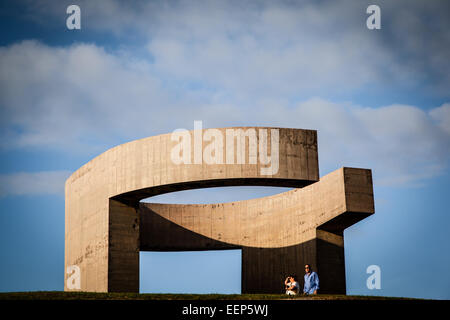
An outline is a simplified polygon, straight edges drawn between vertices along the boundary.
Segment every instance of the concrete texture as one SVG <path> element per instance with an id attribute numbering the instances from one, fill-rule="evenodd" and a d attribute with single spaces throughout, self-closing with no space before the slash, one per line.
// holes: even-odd
<path id="1" fill-rule="evenodd" d="M 374 212 L 371 171 L 365 169 L 341 168 L 319 179 L 316 131 L 278 128 L 279 132 L 279 171 L 272 176 L 262 175 L 260 162 L 240 164 L 173 164 L 170 154 L 176 142 L 171 141 L 170 134 L 141 139 L 112 148 L 94 159 L 75 172 L 66 182 L 66 203 L 65 266 L 78 265 L 81 271 L 81 291 L 114 292 L 139 292 L 139 251 L 208 250 L 242 248 L 242 293 L 278 293 L 282 291 L 284 277 L 289 273 L 304 274 L 304 263 L 310 263 L 320 276 L 322 292 L 345 293 L 345 274 L 343 230 Z M 234 185 L 294 186 L 293 190 L 265 198 L 219 204 L 195 205 L 181 205 L 141 203 L 141 199 L 168 192 L 190 189 Z M 225 134 L 225 129 L 217 129 Z"/>

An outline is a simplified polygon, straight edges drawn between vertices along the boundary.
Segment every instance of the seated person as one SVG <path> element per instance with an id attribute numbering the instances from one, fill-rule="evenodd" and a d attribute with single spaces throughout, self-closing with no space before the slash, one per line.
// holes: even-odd
<path id="1" fill-rule="evenodd" d="M 290 275 L 292 276 L 287 277 L 285 281 L 285 287 L 287 296 L 288 295 L 297 295 L 299 292 L 299 285 L 297 281 L 296 280 L 297 277 L 294 275 Z"/>

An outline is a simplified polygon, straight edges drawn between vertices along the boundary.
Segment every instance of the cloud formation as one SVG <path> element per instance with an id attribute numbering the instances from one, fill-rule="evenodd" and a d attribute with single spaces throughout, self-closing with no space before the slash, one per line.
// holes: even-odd
<path id="1" fill-rule="evenodd" d="M 377 108 L 361 106 L 350 103 L 335 102 L 317 97 L 299 101 L 293 104 L 280 99 L 258 99 L 258 108 L 249 108 L 242 102 L 230 102 L 225 97 L 219 98 L 205 94 L 201 91 L 183 91 L 162 83 L 156 75 L 153 67 L 146 61 L 106 52 L 95 45 L 80 44 L 65 48 L 53 48 L 34 41 L 27 41 L 0 49 L 0 83 L 3 91 L 0 100 L 2 107 L 2 126 L 9 138 L 2 141 L 2 148 L 28 147 L 51 148 L 65 152 L 103 151 L 105 147 L 133 139 L 160 133 L 166 133 L 181 127 L 192 129 L 193 120 L 203 120 L 205 127 L 217 127 L 239 125 L 261 125 L 318 129 L 322 175 L 340 166 L 353 166 L 372 167 L 378 182 L 386 184 L 411 184 L 440 174 L 448 166 L 450 133 L 450 104 L 445 104 L 425 112 L 417 106 L 395 104 Z"/>
<path id="2" fill-rule="evenodd" d="M 420 183 L 447 170 L 449 161 L 450 121 L 449 87 L 450 25 L 448 2 L 381 1 L 383 32 L 371 32 L 365 26 L 367 2 L 306 1 L 301 3 L 264 1 L 148 2 L 138 1 L 126 6 L 122 1 L 105 1 L 80 1 L 83 29 L 93 33 L 113 35 L 118 44 L 107 49 L 97 44 L 78 43 L 64 46 L 51 46 L 35 40 L 26 40 L 0 48 L 0 148 L 7 150 L 19 148 L 51 149 L 66 153 L 96 154 L 120 143 L 181 128 L 192 129 L 193 120 L 203 120 L 205 127 L 246 126 L 261 125 L 318 129 L 322 175 L 342 165 L 374 168 L 375 183 L 408 185 Z M 421 104 L 399 104 L 395 99 L 384 105 L 346 98 L 361 92 L 370 92 L 372 88 L 391 94 L 397 90 L 422 91 L 447 102 L 424 108 Z M 30 19 L 43 25 L 62 22 L 68 2 L 43 1 L 38 3 L 26 1 Z M 121 45 L 121 39 L 128 39 L 127 45 Z"/>
<path id="3" fill-rule="evenodd" d="M 320 95 L 326 87 L 329 94 L 340 94 L 375 85 L 388 89 L 393 85 L 411 89 L 419 88 L 432 94 L 449 97 L 450 75 L 445 70 L 450 69 L 450 9 L 449 1 L 378 1 L 382 14 L 382 32 L 371 31 L 366 28 L 366 9 L 372 1 L 276 1 L 178 1 L 156 2 L 130 1 L 124 2 L 119 0 L 87 1 L 79 0 L 79 5 L 82 9 L 83 28 L 87 32 L 112 35 L 118 41 L 132 42 L 138 48 L 146 47 L 160 75 L 168 78 L 172 81 L 197 82 L 211 89 L 228 89 L 236 95 L 253 99 L 253 95 L 260 93 L 290 96 Z M 43 24 L 60 22 L 65 9 L 70 2 L 45 0 L 40 2 L 24 1 L 31 17 Z"/>

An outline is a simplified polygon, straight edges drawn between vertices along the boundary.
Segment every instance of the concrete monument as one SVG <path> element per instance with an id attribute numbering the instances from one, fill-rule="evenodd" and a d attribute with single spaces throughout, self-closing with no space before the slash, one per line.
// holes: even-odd
<path id="1" fill-rule="evenodd" d="M 174 155 L 181 155 L 180 142 L 172 133 L 129 142 L 110 149 L 92 160 L 71 175 L 66 182 L 65 237 L 65 270 L 72 270 L 75 265 L 80 273 L 79 286 L 75 290 L 101 292 L 139 292 L 139 251 L 164 251 L 242 249 L 242 293 L 282 293 L 285 275 L 295 273 L 302 276 L 305 263 L 310 263 L 320 276 L 321 293 L 346 293 L 343 230 L 374 213 L 374 205 L 371 170 L 366 169 L 342 168 L 319 178 L 317 144 L 317 131 L 311 130 L 276 128 L 245 128 L 215 129 L 186 131 L 185 135 L 192 138 L 185 141 L 193 152 L 182 156 L 183 161 L 174 160 Z M 290 191 L 263 198 L 228 203 L 191 205 L 142 203 L 142 199 L 164 193 L 199 188 L 249 185 L 292 187 Z M 71 275 L 66 273 L 65 290 L 74 290 L 67 284 Z M 215 157 L 206 161 L 208 151 Z M 225 142 L 218 139 L 221 135 L 227 138 Z M 199 147 L 197 139 L 203 139 Z"/>

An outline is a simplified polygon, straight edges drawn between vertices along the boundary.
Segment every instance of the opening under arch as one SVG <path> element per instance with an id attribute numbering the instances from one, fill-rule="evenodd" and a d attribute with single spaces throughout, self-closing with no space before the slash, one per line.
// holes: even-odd
<path id="1" fill-rule="evenodd" d="M 140 252 L 140 293 L 185 293 L 206 294 L 210 293 L 231 294 L 241 294 L 241 272 L 242 250 L 238 249 L 230 250 L 192 251 L 154 252 Z"/>

